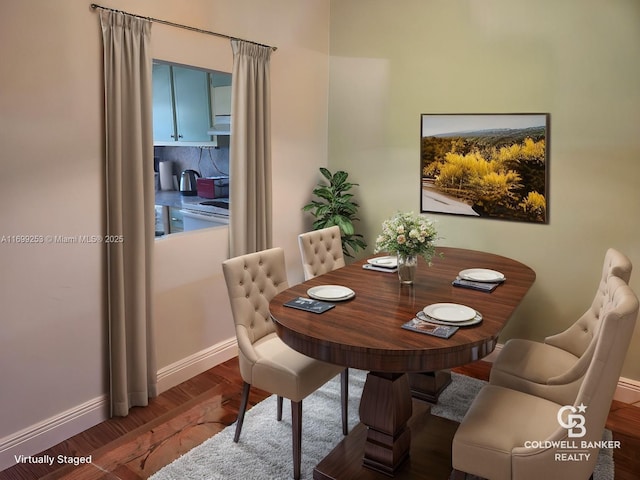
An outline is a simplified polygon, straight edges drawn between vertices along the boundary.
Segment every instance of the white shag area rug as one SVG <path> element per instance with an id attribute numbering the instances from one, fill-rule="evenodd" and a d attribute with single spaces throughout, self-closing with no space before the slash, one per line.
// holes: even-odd
<path id="1" fill-rule="evenodd" d="M 153 475 L 150 480 L 282 480 L 292 478 L 291 418 L 289 402 L 285 400 L 282 421 L 276 421 L 276 396 L 271 396 L 253 407 L 246 413 L 239 443 L 233 443 L 235 423 L 188 452 Z M 313 468 L 329 453 L 342 438 L 340 407 L 340 384 L 339 375 L 303 401 L 303 428 L 301 479 L 313 479 Z M 451 385 L 441 395 L 438 404 L 431 409 L 432 413 L 459 422 L 482 386 L 486 382 L 453 373 Z M 358 408 L 366 372 L 349 369 L 349 429 L 359 423 Z M 613 454 L 611 450 L 602 450 L 600 454 L 593 480 L 614 480 Z M 611 432 L 606 430 L 604 439 L 611 440 Z"/>

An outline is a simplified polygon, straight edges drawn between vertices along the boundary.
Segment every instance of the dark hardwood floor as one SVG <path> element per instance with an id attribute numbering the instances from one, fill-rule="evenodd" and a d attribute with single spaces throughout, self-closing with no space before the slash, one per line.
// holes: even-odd
<path id="1" fill-rule="evenodd" d="M 147 478 L 162 467 L 235 421 L 240 401 L 242 386 L 237 359 L 232 359 L 201 374 L 169 390 L 151 401 L 147 408 L 134 408 L 127 417 L 110 419 L 71 438 L 47 450 L 39 455 L 82 457 L 91 456 L 91 463 L 79 466 L 54 464 L 53 466 L 20 464 L 0 472 L 0 480 L 64 479 L 69 480 L 137 480 Z M 612 405 L 607 427 L 613 431 L 614 439 L 621 441 L 622 448 L 614 452 L 617 480 L 634 480 L 640 478 L 640 408 L 614 401 Z M 491 364 L 481 361 L 453 370 L 480 379 L 488 379 Z M 251 406 L 263 400 L 269 394 L 252 389 Z"/>

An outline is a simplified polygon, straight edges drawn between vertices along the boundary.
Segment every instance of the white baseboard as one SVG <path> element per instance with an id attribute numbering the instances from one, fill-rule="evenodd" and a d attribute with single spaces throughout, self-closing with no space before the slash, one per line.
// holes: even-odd
<path id="1" fill-rule="evenodd" d="M 203 372 L 238 355 L 237 344 L 236 338 L 233 337 L 180 360 L 159 370 L 157 376 L 158 383 L 157 386 L 159 394 Z"/>
<path id="2" fill-rule="evenodd" d="M 16 464 L 15 456 L 22 455 L 28 456 L 37 454 L 107 419 L 109 410 L 108 395 L 102 395 L 48 419 L 28 427 L 7 437 L 0 439 L 0 471 L 13 466 Z"/>
<path id="3" fill-rule="evenodd" d="M 631 404 L 635 404 L 640 407 L 640 382 L 634 380 L 621 377 L 618 383 L 618 386 L 614 395 L 614 399 L 626 403 Z"/>
<path id="4" fill-rule="evenodd" d="M 635 380 L 620 377 L 614 396 L 614 400 L 630 404 L 638 404 L 640 401 L 640 382 Z M 491 354 L 481 360 L 487 361 L 492 363 L 498 355 L 504 344 L 499 343 Z"/>
<path id="5" fill-rule="evenodd" d="M 10 468 L 16 464 L 15 456 L 20 455 L 28 456 L 37 454 L 77 434 L 102 422 L 109 418 L 109 406 L 108 395 L 105 394 L 47 419 L 8 436 L 0 440 L 0 471 Z M 159 370 L 157 376 L 159 394 L 217 365 L 237 356 L 237 343 L 234 337 L 183 359 Z"/>

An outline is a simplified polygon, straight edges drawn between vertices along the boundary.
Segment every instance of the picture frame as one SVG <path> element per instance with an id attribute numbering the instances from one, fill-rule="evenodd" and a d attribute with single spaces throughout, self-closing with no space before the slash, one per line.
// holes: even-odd
<path id="1" fill-rule="evenodd" d="M 508 114 L 499 113 L 495 114 L 421 114 L 420 175 L 421 213 L 437 213 L 546 224 L 549 217 L 548 207 L 549 193 L 549 137 L 550 117 L 549 113 L 524 113 Z"/>

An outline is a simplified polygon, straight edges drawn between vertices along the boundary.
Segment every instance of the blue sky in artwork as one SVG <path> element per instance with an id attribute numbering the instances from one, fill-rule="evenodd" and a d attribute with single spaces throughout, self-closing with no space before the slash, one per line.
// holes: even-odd
<path id="1" fill-rule="evenodd" d="M 546 115 L 542 114 L 494 114 L 460 115 L 438 114 L 422 114 L 422 137 L 450 133 L 482 130 L 512 128 L 518 129 L 546 125 Z"/>

